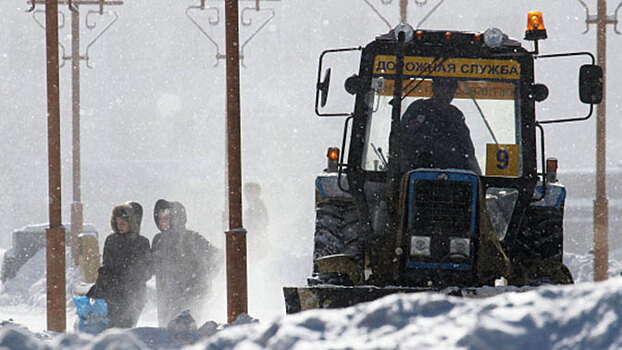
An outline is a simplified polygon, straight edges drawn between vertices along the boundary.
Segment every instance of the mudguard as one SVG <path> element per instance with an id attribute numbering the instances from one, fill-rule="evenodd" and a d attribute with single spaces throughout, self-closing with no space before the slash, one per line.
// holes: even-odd
<path id="1" fill-rule="evenodd" d="M 353 200 L 353 197 L 349 193 L 342 190 L 342 188 L 346 190 L 348 189 L 348 183 L 346 175 L 342 174 L 340 178 L 337 173 L 326 173 L 318 176 L 315 181 L 316 199 L 316 204 L 320 202 L 337 199 L 346 200 Z M 341 188 L 340 187 L 337 180 L 341 180 Z"/>

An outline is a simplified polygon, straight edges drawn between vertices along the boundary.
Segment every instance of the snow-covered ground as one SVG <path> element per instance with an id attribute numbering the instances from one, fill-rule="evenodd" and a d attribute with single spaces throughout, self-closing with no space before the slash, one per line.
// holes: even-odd
<path id="1" fill-rule="evenodd" d="M 620 252 L 611 253 L 610 280 L 598 283 L 590 282 L 592 275 L 592 262 L 589 256 L 566 254 L 565 261 L 578 283 L 568 286 L 547 286 L 524 292 L 511 292 L 480 299 L 454 297 L 431 293 L 389 296 L 373 302 L 337 310 L 314 310 L 292 315 L 281 315 L 271 319 L 258 320 L 249 315 L 230 326 L 208 321 L 198 327 L 173 330 L 156 327 L 155 307 L 151 298 L 135 330 L 109 330 L 97 336 L 77 333 L 71 327 L 76 318 L 75 308 L 69 299 L 67 304 L 68 334 L 46 333 L 45 284 L 44 272 L 45 256 L 42 250 L 19 270 L 18 276 L 0 287 L 0 349 L 28 350 L 33 349 L 250 349 L 412 349 L 427 348 L 450 349 L 622 349 L 622 285 Z M 79 279 L 76 270 L 68 269 L 67 276 L 69 286 Z"/>

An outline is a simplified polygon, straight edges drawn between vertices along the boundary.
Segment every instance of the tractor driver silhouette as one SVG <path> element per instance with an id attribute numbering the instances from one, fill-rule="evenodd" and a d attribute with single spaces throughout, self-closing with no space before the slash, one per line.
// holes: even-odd
<path id="1" fill-rule="evenodd" d="M 439 168 L 444 169 L 449 168 L 470 170 L 480 175 L 481 171 L 475 157 L 473 144 L 470 136 L 470 132 L 466 124 L 464 115 L 458 108 L 451 104 L 458 86 L 457 79 L 436 77 L 432 81 L 433 96 L 428 99 L 422 99 L 412 102 L 403 114 L 401 122 L 402 128 L 402 152 L 401 171 L 406 172 L 418 168 Z"/>

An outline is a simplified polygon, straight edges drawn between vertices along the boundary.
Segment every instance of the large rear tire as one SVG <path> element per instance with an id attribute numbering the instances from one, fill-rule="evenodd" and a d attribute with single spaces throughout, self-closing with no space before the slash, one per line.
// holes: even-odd
<path id="1" fill-rule="evenodd" d="M 529 207 L 526 213 L 524 225 L 525 229 L 520 232 L 516 238 L 516 242 L 512 250 L 517 253 L 511 255 L 526 259 L 542 259 L 562 263 L 563 253 L 563 214 L 562 210 L 543 207 Z"/>
<path id="2" fill-rule="evenodd" d="M 518 234 L 511 250 L 511 259 L 514 271 L 519 277 L 517 284 L 531 285 L 554 284 L 568 284 L 573 283 L 573 278 L 569 270 L 563 263 L 563 211 L 560 209 L 534 206 L 527 209 L 523 225 L 524 229 Z"/>
<path id="3" fill-rule="evenodd" d="M 362 246 L 359 234 L 359 215 L 355 203 L 350 200 L 331 200 L 327 201 L 319 202 L 316 207 L 316 223 L 315 228 L 313 260 L 314 264 L 314 272 L 317 272 L 316 258 L 336 254 L 345 254 L 352 255 L 361 267 L 363 263 L 363 253 Z"/>

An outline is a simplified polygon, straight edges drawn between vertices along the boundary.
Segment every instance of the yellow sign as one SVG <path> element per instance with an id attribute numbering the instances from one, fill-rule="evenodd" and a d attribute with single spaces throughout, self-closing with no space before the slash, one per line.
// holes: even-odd
<path id="1" fill-rule="evenodd" d="M 445 77 L 473 78 L 490 79 L 520 79 L 520 65 L 516 61 L 510 60 L 474 59 L 406 56 L 404 59 L 403 75 L 408 76 L 434 77 L 438 76 Z M 396 56 L 382 55 L 378 55 L 375 59 L 373 70 L 373 74 L 395 74 L 396 64 Z"/>
<path id="2" fill-rule="evenodd" d="M 515 144 L 486 144 L 486 176 L 506 176 L 517 177 L 519 172 L 519 145 Z"/>
<path id="3" fill-rule="evenodd" d="M 512 100 L 515 98 L 514 93 L 514 85 L 511 83 L 507 83 L 495 81 L 460 81 L 454 97 L 460 99 L 469 99 L 473 98 L 478 99 L 507 100 Z M 430 97 L 434 94 L 432 92 L 431 80 L 403 80 L 403 93 L 408 92 L 408 96 L 413 97 Z M 381 89 L 376 92 L 380 95 L 393 96 L 394 80 L 385 79 Z"/>

